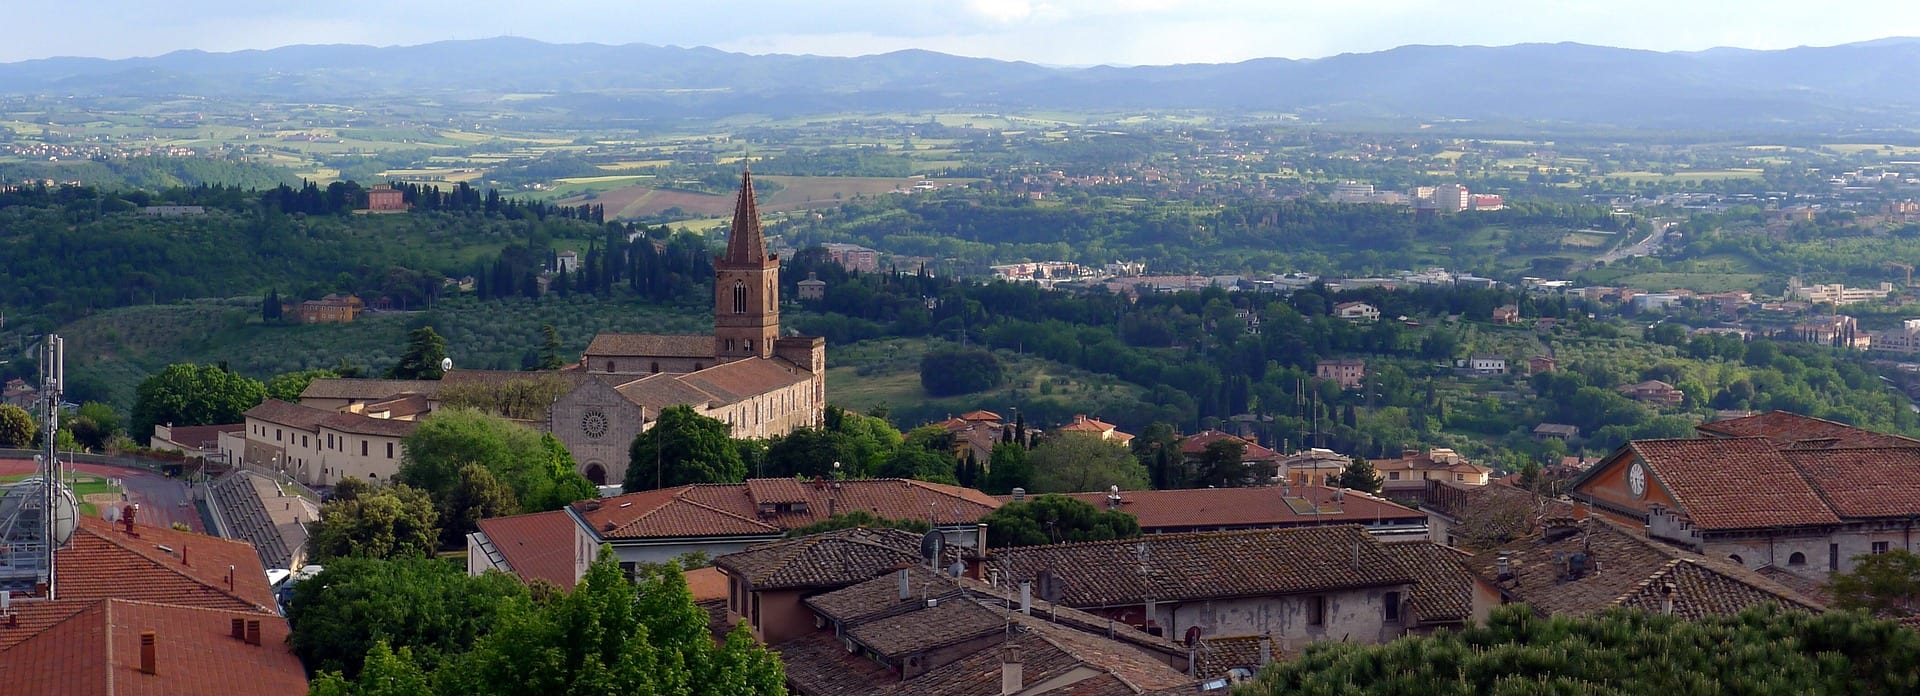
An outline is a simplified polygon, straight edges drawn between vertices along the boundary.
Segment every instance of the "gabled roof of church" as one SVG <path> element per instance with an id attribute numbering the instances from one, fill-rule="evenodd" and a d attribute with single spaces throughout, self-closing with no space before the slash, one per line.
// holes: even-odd
<path id="1" fill-rule="evenodd" d="M 750 171 L 743 173 L 724 261 L 730 264 L 764 265 L 767 261 L 768 255 L 760 223 Z"/>

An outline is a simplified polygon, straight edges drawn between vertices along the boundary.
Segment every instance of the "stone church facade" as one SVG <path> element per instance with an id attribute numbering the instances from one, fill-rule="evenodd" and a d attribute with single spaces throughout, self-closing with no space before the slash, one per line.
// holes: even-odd
<path id="1" fill-rule="evenodd" d="M 728 423 L 734 437 L 769 437 L 820 424 L 825 407 L 825 340 L 819 337 L 781 336 L 779 320 L 779 257 L 766 249 L 750 173 L 744 174 L 725 253 L 715 259 L 714 330 L 711 335 L 599 334 L 584 352 L 580 369 L 595 377 L 552 404 L 548 426 L 573 455 L 583 474 L 597 483 L 612 484 L 624 479 L 631 440 L 651 425 L 662 409 L 679 404 Z"/>

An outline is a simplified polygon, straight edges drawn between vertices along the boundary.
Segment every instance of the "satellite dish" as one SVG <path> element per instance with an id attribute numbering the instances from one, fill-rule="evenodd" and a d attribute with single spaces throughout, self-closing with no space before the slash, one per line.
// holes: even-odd
<path id="1" fill-rule="evenodd" d="M 444 372 L 453 370 L 453 364 L 450 357 L 443 357 L 440 364 L 443 371 Z"/>
<path id="2" fill-rule="evenodd" d="M 122 517 L 121 506 L 108 506 L 100 509 L 101 518 L 109 522 L 118 522 Z"/>
<path id="3" fill-rule="evenodd" d="M 5 528 L 4 542 L 9 546 L 28 545 L 43 538 L 44 532 L 40 520 L 45 504 L 44 477 L 36 475 L 23 479 L 0 496 L 0 526 Z M 78 503 L 71 489 L 64 485 L 58 485 L 54 499 L 53 520 L 53 545 L 57 547 L 65 545 L 77 527 Z"/>
<path id="4" fill-rule="evenodd" d="M 936 566 L 943 552 L 945 543 L 944 535 L 937 530 L 929 530 L 921 539 L 920 548 L 923 561 Z"/>

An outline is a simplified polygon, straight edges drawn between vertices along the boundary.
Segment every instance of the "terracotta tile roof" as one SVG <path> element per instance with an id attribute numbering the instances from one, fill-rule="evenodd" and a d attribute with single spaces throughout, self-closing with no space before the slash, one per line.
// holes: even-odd
<path id="1" fill-rule="evenodd" d="M 1708 530 L 1761 528 L 1783 526 L 1838 523 L 1839 519 L 1768 438 L 1749 437 L 1745 438 L 1631 441 L 1627 446 L 1646 465 L 1653 479 L 1665 489 L 1696 526 Z"/>
<path id="2" fill-rule="evenodd" d="M 898 675 L 879 663 L 858 654 L 849 653 L 833 634 L 825 632 L 813 632 L 771 647 L 781 657 L 788 683 L 799 696 L 861 696 L 879 694 L 899 683 Z M 995 684 L 997 694 L 997 674 Z"/>
<path id="3" fill-rule="evenodd" d="M 307 686 L 303 667 L 286 646 L 289 626 L 279 616 L 108 599 L 91 602 L 62 621 L 0 654 L 0 681 L 9 693 L 85 696 L 123 694 L 306 694 Z M 231 637 L 230 629 L 233 618 L 260 622 L 260 646 Z M 155 674 L 141 673 L 141 633 L 155 632 Z"/>
<path id="4" fill-rule="evenodd" d="M 611 378 L 618 380 L 624 376 L 563 370 L 521 371 L 456 369 L 445 374 L 439 381 L 443 386 L 500 385 L 547 380 L 559 380 L 576 387 L 590 380 Z"/>
<path id="5" fill-rule="evenodd" d="M 705 504 L 686 496 L 696 486 L 681 486 L 574 503 L 573 507 L 601 539 L 762 535 L 779 534 L 783 529 L 751 518 Z"/>
<path id="6" fill-rule="evenodd" d="M 901 569 L 908 573 L 908 600 L 899 599 L 898 571 L 886 571 L 874 578 L 832 591 L 807 597 L 802 601 L 817 612 L 835 621 L 846 623 L 857 622 L 903 608 L 907 604 L 924 601 L 926 597 L 945 597 L 956 589 L 953 581 L 943 574 L 929 569 L 922 563 L 914 563 Z"/>
<path id="7" fill-rule="evenodd" d="M 975 410 L 958 416 L 961 420 L 973 422 L 1000 422 L 1003 418 L 998 414 L 990 411 L 982 410 Z"/>
<path id="8" fill-rule="evenodd" d="M 566 509 L 539 513 L 482 519 L 477 524 L 479 531 L 484 534 L 506 563 L 511 571 L 526 582 L 538 579 L 550 582 L 565 590 L 573 589 L 577 581 L 574 536 L 579 525 Z"/>
<path id="9" fill-rule="evenodd" d="M 350 399 L 364 401 L 378 400 L 409 393 L 431 396 L 437 393 L 443 382 L 435 380 L 405 380 L 341 378 L 313 379 L 299 396 L 303 399 L 313 398 L 324 399 Z"/>
<path id="10" fill-rule="evenodd" d="M 845 634 L 889 660 L 950 645 L 986 635 L 1004 631 L 1006 622 L 1003 616 L 972 601 L 956 598 L 952 601 L 922 600 L 936 602 L 934 606 L 921 605 L 905 613 L 881 617 L 857 623 L 847 630 Z"/>
<path id="11" fill-rule="evenodd" d="M 1766 413 L 1696 425 L 1697 432 L 1710 437 L 1764 437 L 1784 446 L 1805 447 L 1839 446 L 1848 447 L 1920 447 L 1920 440 L 1866 430 L 1836 422 L 1782 411 L 1771 411 Z"/>
<path id="12" fill-rule="evenodd" d="M 756 590 L 794 588 L 839 587 L 865 581 L 896 567 L 919 561 L 920 535 L 896 529 L 851 528 L 764 544 L 714 559 L 713 565 L 731 576 L 744 579 Z"/>
<path id="13" fill-rule="evenodd" d="M 1472 619 L 1472 599 L 1475 582 L 1466 565 L 1469 554 L 1426 541 L 1389 543 L 1384 545 L 1386 551 L 1416 578 L 1417 582 L 1409 598 L 1414 616 L 1421 624 L 1460 623 Z"/>
<path id="14" fill-rule="evenodd" d="M 1001 668 L 1008 648 L 1017 648 L 1021 657 L 1024 687 L 1062 680 L 1067 682 L 1046 693 L 1076 696 L 1126 696 L 1182 688 L 1189 692 L 1197 681 L 1133 647 L 1095 635 L 1049 623 L 1037 616 L 1030 617 L 998 607 L 986 606 L 1006 623 L 1000 624 L 1008 634 L 1005 642 L 974 652 L 883 692 L 891 696 L 993 696 L 1000 693 Z"/>
<path id="15" fill-rule="evenodd" d="M 184 446 L 202 449 L 212 449 L 217 446 L 218 436 L 222 433 L 234 433 L 243 432 L 246 427 L 244 423 L 215 425 L 171 427 L 170 432 L 170 441 Z"/>
<path id="16" fill-rule="evenodd" d="M 1110 638 L 1149 652 L 1153 652 L 1183 660 L 1188 648 L 1165 637 L 1152 635 L 1130 625 L 1116 622 L 1107 617 L 1049 602 L 1039 597 L 1030 597 L 1034 617 L 1044 617 L 1049 623 Z M 962 576 L 950 580 L 991 605 L 1003 607 L 1017 607 L 1020 597 L 1017 586 L 1005 583 L 995 584 Z"/>
<path id="17" fill-rule="evenodd" d="M 1161 602 L 1276 595 L 1410 583 L 1415 579 L 1381 548 L 1381 544 L 1357 524 L 1270 530 L 1150 535 L 1133 539 L 1016 548 L 995 552 L 993 561 L 1010 581 L 1035 580 L 1044 569 L 1063 580 L 1062 604 L 1079 607 L 1120 606 L 1144 603 L 1149 596 Z"/>
<path id="18" fill-rule="evenodd" d="M 1542 614 L 1586 614 L 1621 606 L 1661 612 L 1660 592 L 1670 582 L 1674 587 L 1673 612 L 1687 618 L 1736 613 L 1750 606 L 1771 602 L 1802 610 L 1818 610 L 1818 603 L 1743 567 L 1688 552 L 1649 539 L 1616 522 L 1597 516 L 1580 521 L 1582 531 L 1571 530 L 1561 538 L 1546 530 L 1475 555 L 1468 563 L 1475 573 L 1492 582 L 1515 601 L 1525 602 Z M 1575 553 L 1587 553 L 1587 572 L 1575 579 L 1564 578 L 1563 559 Z M 1503 581 L 1498 578 L 1498 557 L 1506 555 L 1513 578 Z"/>
<path id="19" fill-rule="evenodd" d="M 1543 518 L 1551 516 L 1574 516 L 1574 505 L 1558 499 L 1539 497 L 1526 490 L 1502 483 L 1482 485 L 1463 485 L 1445 481 L 1430 481 L 1421 509 L 1445 518 L 1454 524 L 1455 533 L 1461 539 L 1511 540 L 1533 532 Z"/>
<path id="20" fill-rule="evenodd" d="M 1206 430 L 1182 440 L 1180 445 L 1182 454 L 1191 457 L 1197 457 L 1203 455 L 1207 446 L 1214 442 L 1224 440 L 1241 442 L 1244 447 L 1243 461 L 1278 461 L 1283 457 L 1274 451 L 1236 436 L 1216 430 Z"/>
<path id="21" fill-rule="evenodd" d="M 647 409 L 650 415 L 656 415 L 666 408 L 678 405 L 692 405 L 699 411 L 724 400 L 720 397 L 680 381 L 675 374 L 661 373 L 641 378 L 615 387 L 616 391 L 628 400 Z"/>
<path id="22" fill-rule="evenodd" d="M 401 438 L 409 436 L 417 429 L 418 425 L 416 421 L 379 418 L 353 413 L 342 412 L 333 414 L 323 419 L 318 423 L 319 427 L 351 434 Z"/>
<path id="23" fill-rule="evenodd" d="M 1275 643 L 1271 636 L 1263 634 L 1254 635 L 1202 637 L 1195 645 L 1195 676 L 1203 678 L 1216 678 L 1228 676 L 1230 670 L 1238 668 L 1257 674 L 1266 663 L 1288 657 L 1282 653 L 1283 646 Z"/>
<path id="24" fill-rule="evenodd" d="M 746 484 L 750 498 L 757 504 L 802 503 L 807 502 L 806 487 L 795 478 L 764 478 L 747 480 Z"/>
<path id="25" fill-rule="evenodd" d="M 384 418 L 393 419 L 410 419 L 430 412 L 429 396 L 418 394 L 407 394 L 384 400 L 366 403 L 363 412 L 372 414 L 385 413 Z"/>
<path id="26" fill-rule="evenodd" d="M 1447 450 L 1436 450 L 1392 459 L 1383 459 L 1370 462 L 1377 471 L 1442 471 L 1462 473 L 1487 473 L 1492 471 L 1489 467 L 1473 464 L 1464 458 Z"/>
<path id="27" fill-rule="evenodd" d="M 1335 489 L 1317 486 L 1265 487 L 1123 491 L 1120 510 L 1135 516 L 1144 530 L 1158 532 L 1202 529 L 1267 528 L 1343 523 L 1371 524 L 1392 521 L 1425 523 L 1425 515 L 1419 511 L 1355 491 L 1345 491 L 1337 504 Z M 1065 494 L 1104 509 L 1108 504 L 1108 493 Z"/>
<path id="28" fill-rule="evenodd" d="M 813 377 L 811 372 L 783 358 L 736 360 L 695 372 L 676 376 L 675 380 L 704 392 L 714 394 L 727 403 L 734 403 L 781 388 L 810 381 Z"/>
<path id="29" fill-rule="evenodd" d="M 656 357 L 709 358 L 715 355 L 714 338 L 710 335 L 628 334 L 614 333 L 599 333 L 593 338 L 583 355 L 589 358 L 614 357 Z"/>
<path id="30" fill-rule="evenodd" d="M 322 422 L 332 416 L 337 415 L 335 411 L 296 404 L 275 399 L 268 399 L 244 413 L 245 417 L 266 421 L 298 429 L 313 430 Z"/>
<path id="31" fill-rule="evenodd" d="M 94 600 L 111 598 L 148 601 L 185 606 L 274 612 L 276 605 L 258 555 L 250 544 L 164 528 L 135 525 L 136 536 L 128 536 L 121 525 L 83 515 L 69 547 L 56 554 L 56 588 L 61 599 Z M 231 566 L 233 578 L 231 587 L 226 580 Z M 184 549 L 185 562 L 179 557 Z"/>
<path id="32" fill-rule="evenodd" d="M 973 524 L 1000 505 L 999 500 L 973 489 L 902 479 L 860 479 L 833 483 L 822 481 L 789 484 L 771 480 L 756 485 L 789 498 L 799 494 L 798 502 L 790 502 L 785 509 L 763 512 L 752 491 L 755 482 L 736 484 L 707 484 L 673 487 L 575 503 L 573 507 L 602 539 L 762 535 L 775 535 L 826 520 L 833 514 L 862 510 L 887 519 L 928 519 L 942 526 Z"/>
<path id="33" fill-rule="evenodd" d="M 1783 456 L 1799 471 L 1840 518 L 1906 518 L 1920 513 L 1920 448 L 1791 449 L 1783 451 Z"/>
<path id="34" fill-rule="evenodd" d="M 688 588 L 696 603 L 719 601 L 723 603 L 729 598 L 729 579 L 717 568 L 709 566 L 685 571 L 684 574 Z"/>

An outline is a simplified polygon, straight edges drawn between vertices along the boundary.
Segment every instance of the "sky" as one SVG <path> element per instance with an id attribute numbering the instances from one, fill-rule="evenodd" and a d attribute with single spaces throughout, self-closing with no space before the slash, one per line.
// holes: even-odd
<path id="1" fill-rule="evenodd" d="M 1499 45 L 1563 41 L 1652 50 L 1695 50 L 1723 46 L 1763 49 L 1829 45 L 1897 36 L 1920 36 L 1920 3 L 1909 0 L 1606 0 L 1009 0 L 435 0 L 303 2 L 201 0 L 68 0 L 9 13 L 7 40 L 0 43 L 0 63 L 64 55 L 121 58 L 191 49 L 226 51 L 321 43 L 407 45 L 446 40 L 517 36 L 552 42 L 704 46 L 749 53 L 798 53 L 851 56 L 917 48 L 955 54 L 1060 65 L 1131 65 L 1237 61 L 1260 57 L 1312 58 L 1415 44 Z"/>

